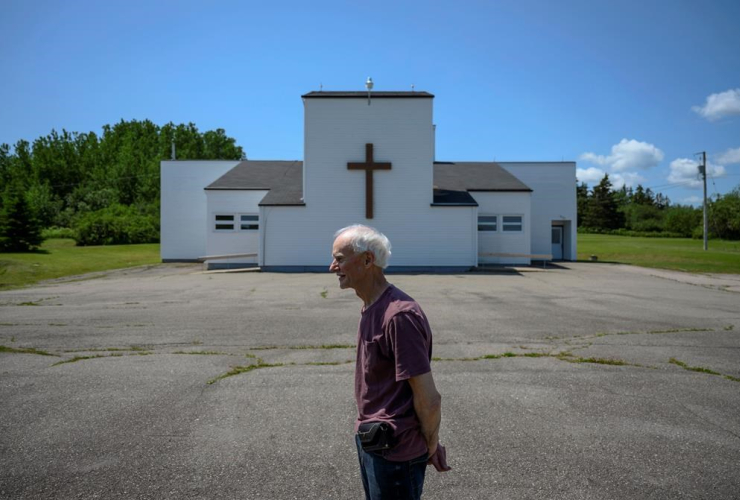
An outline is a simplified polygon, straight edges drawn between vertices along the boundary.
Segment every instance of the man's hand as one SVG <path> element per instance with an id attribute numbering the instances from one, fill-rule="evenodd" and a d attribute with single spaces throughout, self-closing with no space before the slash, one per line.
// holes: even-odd
<path id="1" fill-rule="evenodd" d="M 447 464 L 446 451 L 445 447 L 438 443 L 436 450 L 433 454 L 428 460 L 427 465 L 433 465 L 438 472 L 445 472 L 451 470 L 451 467 Z"/>

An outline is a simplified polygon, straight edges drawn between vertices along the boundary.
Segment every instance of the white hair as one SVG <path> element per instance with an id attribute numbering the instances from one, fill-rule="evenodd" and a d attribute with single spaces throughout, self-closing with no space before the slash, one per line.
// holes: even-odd
<path id="1" fill-rule="evenodd" d="M 350 245 L 355 253 L 361 253 L 367 251 L 371 252 L 375 258 L 374 264 L 382 269 L 386 268 L 391 255 L 391 244 L 388 238 L 376 229 L 368 226 L 358 224 L 354 224 L 341 229 L 336 232 L 334 236 L 335 239 L 340 236 L 346 236 Z"/>

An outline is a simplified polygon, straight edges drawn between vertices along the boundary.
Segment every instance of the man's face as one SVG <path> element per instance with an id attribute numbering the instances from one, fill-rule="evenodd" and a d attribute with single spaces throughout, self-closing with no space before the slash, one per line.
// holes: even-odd
<path id="1" fill-rule="evenodd" d="M 329 270 L 337 275 L 339 279 L 339 285 L 341 289 L 351 288 L 356 289 L 362 282 L 367 272 L 365 262 L 367 252 L 355 253 L 348 241 L 341 235 L 335 241 L 332 250 L 332 255 L 333 259 L 331 264 Z"/>

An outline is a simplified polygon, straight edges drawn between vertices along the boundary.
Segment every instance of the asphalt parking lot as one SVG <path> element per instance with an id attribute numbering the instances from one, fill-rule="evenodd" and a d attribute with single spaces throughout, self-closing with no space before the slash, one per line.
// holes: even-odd
<path id="1" fill-rule="evenodd" d="M 352 435 L 354 346 L 360 303 L 352 291 L 340 291 L 332 274 L 202 273 L 198 266 L 170 264 L 87 276 L 0 294 L 0 429 L 0 498 L 52 498 L 363 499 Z M 573 263 L 542 271 L 440 275 L 390 275 L 389 280 L 414 297 L 426 311 L 434 332 L 434 374 L 443 399 L 442 439 L 454 471 L 441 475 L 429 469 L 425 499 L 738 499 L 740 495 L 740 276 L 693 275 L 604 264 Z M 50 354 L 17 352 L 28 348 Z"/>

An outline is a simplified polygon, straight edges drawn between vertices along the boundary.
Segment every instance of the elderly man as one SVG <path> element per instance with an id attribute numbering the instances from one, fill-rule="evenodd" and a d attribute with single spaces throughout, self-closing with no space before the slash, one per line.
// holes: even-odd
<path id="1" fill-rule="evenodd" d="M 358 334 L 355 388 L 358 416 L 355 426 L 357 448 L 366 500 L 417 499 L 421 497 L 427 463 L 433 465 L 440 472 L 451 470 L 446 461 L 446 449 L 439 443 L 438 434 L 441 418 L 441 397 L 436 389 L 431 371 L 432 333 L 426 317 L 419 305 L 410 297 L 387 281 L 383 271 L 390 256 L 390 242 L 383 234 L 368 226 L 354 225 L 340 230 L 335 234 L 330 270 L 338 276 L 340 289 L 352 288 L 363 302 Z"/>

